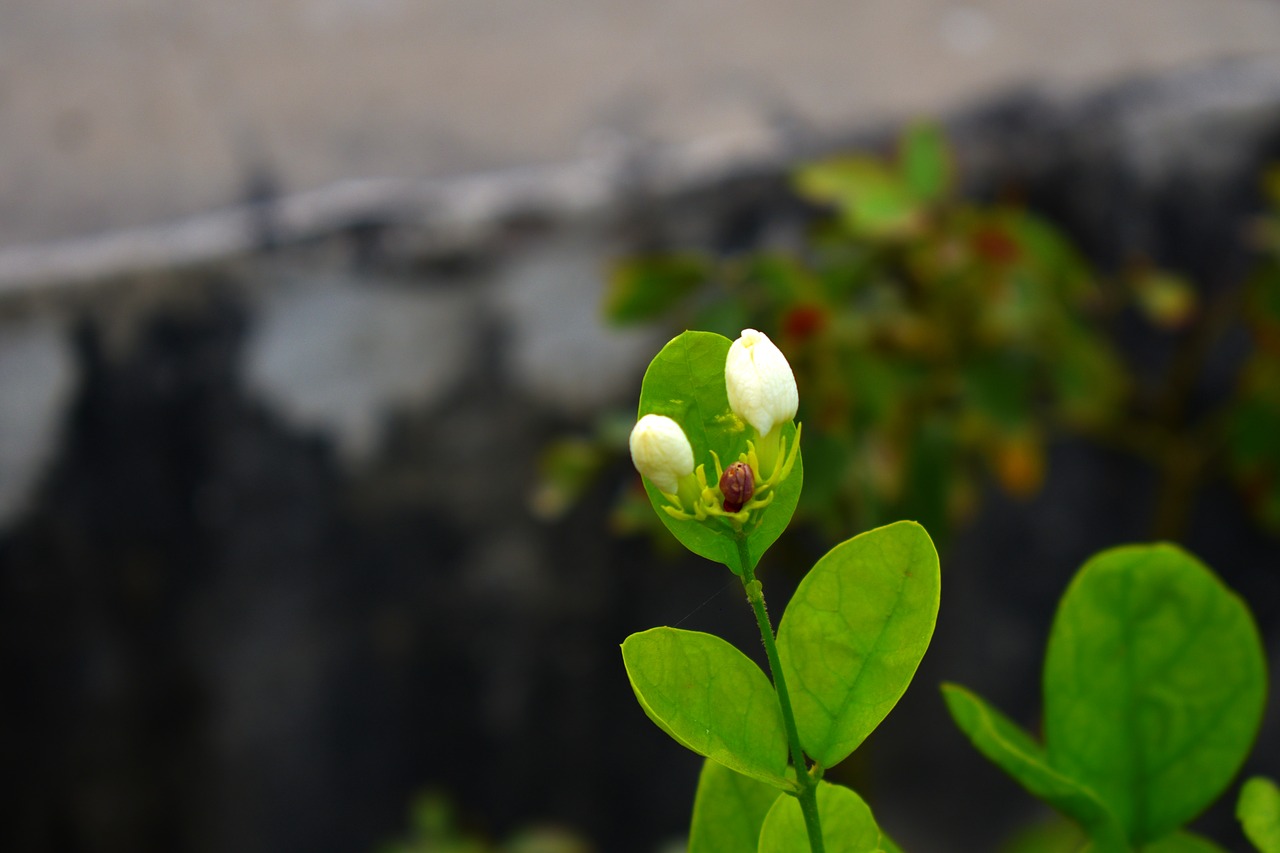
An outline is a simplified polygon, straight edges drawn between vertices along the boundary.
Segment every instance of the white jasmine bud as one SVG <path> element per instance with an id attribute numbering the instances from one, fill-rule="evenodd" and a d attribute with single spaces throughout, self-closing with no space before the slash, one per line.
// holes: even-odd
<path id="1" fill-rule="evenodd" d="M 777 425 L 793 419 L 798 409 L 798 394 L 794 375 L 785 357 L 766 335 L 753 329 L 745 329 L 731 346 L 726 361 L 725 373 L 728 401 L 733 412 L 756 429 L 760 436 L 766 436 Z"/>
<path id="2" fill-rule="evenodd" d="M 680 478 L 693 474 L 694 460 L 692 448 L 682 428 L 669 417 L 648 413 L 637 422 L 630 435 L 630 451 L 635 468 L 665 494 L 677 493 Z"/>

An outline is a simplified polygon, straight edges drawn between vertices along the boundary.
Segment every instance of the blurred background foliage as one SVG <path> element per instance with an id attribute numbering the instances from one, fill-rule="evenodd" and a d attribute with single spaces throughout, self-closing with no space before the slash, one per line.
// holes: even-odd
<path id="1" fill-rule="evenodd" d="M 610 324 L 706 329 L 734 337 L 743 327 L 762 329 L 786 352 L 797 375 L 805 434 L 806 483 L 798 516 L 836 539 L 900 518 L 918 519 L 939 538 L 977 511 L 986 478 L 1017 499 L 1035 496 L 1047 475 L 1047 446 L 1058 435 L 1073 434 L 1147 459 L 1159 472 L 1162 483 L 1149 535 L 1178 539 L 1198 490 L 1215 476 L 1231 476 L 1262 526 L 1280 533 L 1280 266 L 1280 168 L 1264 177 L 1270 209 L 1251 235 L 1260 258 L 1251 280 L 1209 303 L 1190 280 L 1138 258 L 1110 277 L 1098 273 L 1059 228 L 1014 201 L 977 202 L 961 197 L 955 158 L 941 130 L 928 123 L 906 129 L 890 156 L 849 155 L 803 165 L 793 175 L 793 190 L 814 214 L 799 245 L 728 255 L 672 250 L 621 259 L 611 271 L 603 309 Z M 624 452 L 632 411 L 603 417 L 593 435 L 558 439 L 544 451 L 533 508 L 544 516 L 556 516 L 572 506 L 606 461 Z M 1244 326 L 1249 333 L 1236 384 L 1209 410 L 1187 404 L 1206 357 L 1223 336 Z M 1179 341 L 1162 377 L 1141 377 L 1127 362 L 1119 342 L 1123 326 L 1134 319 Z M 612 517 L 619 532 L 660 531 L 638 488 L 621 496 Z"/>
<path id="2" fill-rule="evenodd" d="M 570 830 L 558 827 L 530 827 L 519 830 L 503 843 L 490 842 L 482 833 L 468 829 L 460 819 L 452 802 L 448 796 L 438 791 L 425 791 L 418 794 L 410 808 L 408 830 L 404 837 L 381 847 L 378 853 L 589 853 L 592 849 L 582 838 Z"/>

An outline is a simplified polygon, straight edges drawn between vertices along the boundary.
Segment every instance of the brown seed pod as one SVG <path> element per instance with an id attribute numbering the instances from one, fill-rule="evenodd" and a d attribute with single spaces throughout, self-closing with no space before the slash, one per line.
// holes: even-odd
<path id="1" fill-rule="evenodd" d="M 743 462 L 739 461 L 731 464 L 724 471 L 719 482 L 719 488 L 724 496 L 723 509 L 727 512 L 734 513 L 740 511 L 745 504 L 750 501 L 754 493 L 754 475 L 750 466 Z"/>

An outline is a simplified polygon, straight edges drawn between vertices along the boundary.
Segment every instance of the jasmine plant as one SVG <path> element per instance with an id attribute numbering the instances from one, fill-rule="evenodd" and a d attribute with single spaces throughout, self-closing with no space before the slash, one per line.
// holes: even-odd
<path id="1" fill-rule="evenodd" d="M 787 527 L 799 499 L 804 476 L 796 383 L 787 359 L 766 335 L 747 328 L 736 341 L 708 332 L 685 332 L 669 342 L 652 361 L 642 383 L 637 422 L 630 436 L 630 453 L 659 519 L 688 550 L 726 567 L 739 579 L 758 626 L 770 675 L 727 641 L 706 633 L 661 626 L 629 636 L 621 646 L 627 673 L 642 710 L 677 742 L 704 757 L 690 830 L 690 853 L 733 853 L 737 851 L 865 853 L 898 849 L 877 824 L 867 804 L 853 789 L 823 781 L 824 772 L 852 754 L 904 694 L 932 637 L 939 605 L 940 579 L 937 552 L 923 526 L 903 521 L 863 533 L 834 547 L 804 576 L 774 632 L 756 570 L 763 555 Z"/>

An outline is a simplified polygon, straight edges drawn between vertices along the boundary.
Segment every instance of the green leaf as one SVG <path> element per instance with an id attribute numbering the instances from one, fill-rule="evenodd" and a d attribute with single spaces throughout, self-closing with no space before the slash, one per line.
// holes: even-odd
<path id="1" fill-rule="evenodd" d="M 666 344 L 649 365 L 642 384 L 638 416 L 653 413 L 669 416 L 681 425 L 694 450 L 695 464 L 705 464 L 709 483 L 714 477 L 713 451 L 725 466 L 737 459 L 756 432 L 732 413 L 729 407 L 724 377 L 725 361 L 732 341 L 720 335 L 706 332 L 686 331 Z M 645 479 L 645 488 L 660 519 L 678 540 L 696 554 L 724 564 L 741 574 L 735 532 L 728 521 L 714 518 L 704 522 L 672 518 L 661 508 L 668 503 L 659 491 Z M 803 462 L 799 457 L 789 477 L 780 484 L 772 504 L 755 514 L 744 530 L 752 568 L 786 528 L 795 510 L 803 484 Z M 781 431 L 789 449 L 796 440 L 796 427 L 788 422 Z"/>
<path id="2" fill-rule="evenodd" d="M 916 197 L 925 201 L 936 201 L 944 197 L 950 190 L 953 182 L 953 163 L 944 135 L 939 127 L 933 124 L 921 123 L 908 128 L 900 142 L 899 161 L 905 183 Z"/>
<path id="3" fill-rule="evenodd" d="M 1128 849 L 1121 826 L 1092 790 L 1051 767 L 1043 748 L 1021 729 L 975 694 L 958 685 L 945 683 L 941 688 L 949 711 L 954 721 L 981 753 L 1011 776 L 1028 792 L 1079 822 L 1093 840 L 1097 851 L 1122 851 Z"/>
<path id="4" fill-rule="evenodd" d="M 727 641 L 710 634 L 660 627 L 629 636 L 622 645 L 624 662 L 633 690 L 647 715 L 678 742 L 697 753 L 751 777 L 787 790 L 796 787 L 788 775 L 788 746 L 777 695 L 761 669 Z"/>
<path id="5" fill-rule="evenodd" d="M 884 164 L 871 158 L 854 156 L 831 159 L 803 166 L 795 175 L 795 186 L 800 195 L 811 200 L 835 206 L 845 224 L 852 232 L 875 238 L 892 238 L 914 233 L 920 224 L 921 208 L 918 200 L 910 187 Z"/>
<path id="6" fill-rule="evenodd" d="M 1225 853 L 1224 849 L 1209 839 L 1189 832 L 1178 831 L 1159 840 L 1141 847 L 1141 853 Z"/>
<path id="7" fill-rule="evenodd" d="M 1280 788 L 1271 780 L 1261 777 L 1252 777 L 1242 787 L 1236 809 L 1236 814 L 1242 825 L 1245 835 L 1261 853 L 1280 853 Z"/>
<path id="8" fill-rule="evenodd" d="M 919 524 L 904 521 L 869 531 L 836 546 L 820 559 L 799 585 L 782 618 L 777 637 L 779 656 L 788 686 L 802 747 L 818 763 L 827 768 L 846 758 L 884 718 L 906 690 L 931 639 L 939 606 L 940 582 L 938 556 L 927 533 Z"/>
<path id="9" fill-rule="evenodd" d="M 1063 816 L 1055 814 L 1045 820 L 1022 829 L 998 847 L 999 853 L 1079 853 L 1088 841 L 1077 823 Z"/>
<path id="10" fill-rule="evenodd" d="M 742 775 L 714 761 L 708 760 L 703 765 L 696 794 L 690 831 L 688 853 L 756 853 L 762 824 L 772 805 L 781 795 L 777 788 Z"/>
<path id="11" fill-rule="evenodd" d="M 827 853 L 872 853 L 881 849 L 882 839 L 881 833 L 868 806 L 855 792 L 848 788 L 820 781 L 816 794 L 824 845 Z M 802 812 L 798 801 L 795 797 L 783 796 L 776 801 L 766 817 L 760 834 L 759 853 L 809 853 L 810 846 Z"/>
<path id="12" fill-rule="evenodd" d="M 635 324 L 655 319 L 674 307 L 708 278 L 710 271 L 707 259 L 694 254 L 674 254 L 631 259 L 617 265 L 610 273 L 605 294 L 604 312 L 607 319 L 617 325 Z"/>
<path id="13" fill-rule="evenodd" d="M 1114 548 L 1095 556 L 1079 571 L 1060 603 L 1049 640 L 1044 675 L 1046 748 L 1051 766 L 1096 792 L 1126 829 L 1131 842 L 1140 844 L 1163 837 L 1200 812 L 1225 788 L 1246 757 L 1260 723 L 1265 693 L 1265 663 L 1259 637 L 1247 607 L 1195 558 L 1171 544 Z"/>

